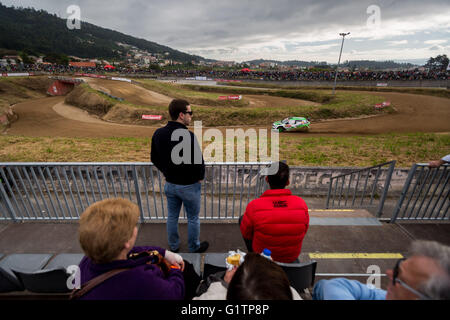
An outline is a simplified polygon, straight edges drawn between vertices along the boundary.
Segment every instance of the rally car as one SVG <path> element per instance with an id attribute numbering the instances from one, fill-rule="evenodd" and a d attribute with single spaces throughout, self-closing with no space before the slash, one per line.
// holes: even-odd
<path id="1" fill-rule="evenodd" d="M 278 132 L 291 131 L 306 131 L 309 129 L 310 121 L 307 119 L 303 117 L 292 117 L 288 118 L 285 118 L 285 119 L 281 121 L 277 121 L 273 123 L 272 128 L 273 130 L 277 130 Z"/>

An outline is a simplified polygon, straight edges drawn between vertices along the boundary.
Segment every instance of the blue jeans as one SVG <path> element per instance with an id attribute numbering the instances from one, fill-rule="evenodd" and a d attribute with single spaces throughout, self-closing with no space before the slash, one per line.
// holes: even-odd
<path id="1" fill-rule="evenodd" d="M 189 185 L 179 185 L 166 182 L 164 188 L 165 194 L 167 199 L 168 213 L 168 217 L 166 225 L 169 245 L 171 250 L 178 250 L 180 243 L 178 229 L 178 221 L 182 203 L 184 206 L 188 222 L 188 247 L 190 252 L 196 251 L 200 245 L 199 234 L 200 236 L 200 222 L 199 217 L 201 197 L 201 184 L 200 182 Z"/>

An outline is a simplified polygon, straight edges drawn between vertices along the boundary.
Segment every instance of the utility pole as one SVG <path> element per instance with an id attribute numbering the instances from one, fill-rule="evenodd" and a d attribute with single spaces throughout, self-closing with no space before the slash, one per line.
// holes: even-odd
<path id="1" fill-rule="evenodd" d="M 335 73 L 335 77 L 333 89 L 332 93 L 334 96 L 335 92 L 336 85 L 337 79 L 338 69 L 340 62 L 342 52 L 343 48 L 344 41 L 345 37 L 346 36 L 350 34 L 350 32 L 346 33 L 341 33 L 338 35 L 342 36 L 342 40 L 340 52 L 339 58 Z"/>

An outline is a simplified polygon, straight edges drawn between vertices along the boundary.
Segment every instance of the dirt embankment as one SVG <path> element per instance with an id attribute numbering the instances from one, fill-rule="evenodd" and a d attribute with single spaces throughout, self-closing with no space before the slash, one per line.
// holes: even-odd
<path id="1" fill-rule="evenodd" d="M 65 101 L 66 103 L 77 107 L 87 111 L 100 117 L 104 116 L 115 103 L 108 99 L 102 97 L 102 96 L 86 86 L 82 84 L 83 85 L 76 86 L 75 89 L 66 96 Z"/>
<path id="2" fill-rule="evenodd" d="M 103 91 L 114 96 L 125 99 L 127 101 L 135 105 L 144 106 L 156 106 L 167 107 L 172 100 L 172 98 L 168 96 L 158 93 L 154 91 L 145 89 L 138 84 L 134 83 L 133 84 L 125 82 L 90 78 L 83 78 L 89 85 L 92 89 Z"/>
<path id="3" fill-rule="evenodd" d="M 0 78 L 0 132 L 1 132 L 8 128 L 13 122 L 18 120 L 18 115 L 13 111 L 12 105 L 31 99 L 41 98 L 46 96 L 46 92 L 52 81 L 46 77 L 28 77 L 24 78 Z"/>
<path id="4" fill-rule="evenodd" d="M 155 120 L 142 120 L 142 115 L 147 114 L 153 114 L 162 115 L 162 120 L 164 121 L 168 120 L 168 113 L 165 109 L 164 111 L 138 108 L 114 100 L 98 92 L 86 85 L 79 85 L 65 98 L 65 103 L 71 105 L 75 106 L 97 116 L 99 118 L 105 121 L 125 124 L 154 125 L 160 122 Z"/>

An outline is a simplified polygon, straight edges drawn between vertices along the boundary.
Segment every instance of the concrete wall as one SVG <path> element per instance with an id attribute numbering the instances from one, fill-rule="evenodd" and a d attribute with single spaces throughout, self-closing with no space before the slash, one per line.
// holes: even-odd
<path id="1" fill-rule="evenodd" d="M 56 80 L 53 84 L 51 84 L 47 91 L 47 94 L 54 96 L 63 96 L 67 94 L 71 91 L 72 91 L 75 85 L 74 83 L 70 83 L 61 81 L 60 80 Z"/>
<path id="2" fill-rule="evenodd" d="M 335 177 L 343 174 L 362 169 L 363 168 L 349 167 L 290 167 L 290 188 L 294 194 L 308 196 L 327 196 L 331 177 Z M 220 175 L 217 168 L 212 172 L 212 167 L 207 167 L 204 182 L 206 190 L 210 190 L 213 184 L 216 195 L 218 192 L 218 186 L 221 185 L 221 193 L 225 193 L 225 187 L 228 181 L 229 186 L 228 193 L 233 192 L 233 182 L 237 181 L 237 192 L 248 192 L 249 186 L 253 193 L 254 188 L 263 181 L 257 181 L 258 173 L 258 168 L 254 167 L 250 170 L 249 165 L 244 168 L 238 168 L 237 171 L 230 169 L 227 177 L 227 171 L 223 169 Z M 403 187 L 409 172 L 410 168 L 396 168 L 393 173 L 391 179 L 388 197 L 398 197 L 401 193 Z M 375 180 L 377 181 L 375 188 L 376 194 L 381 195 L 384 188 L 385 180 L 388 173 L 388 166 L 381 169 L 377 178 L 377 169 L 371 170 L 368 179 L 366 196 L 370 196 Z M 362 193 L 367 174 L 365 171 L 360 177 L 357 190 Z M 351 188 L 355 188 L 357 181 L 357 176 L 355 173 L 352 179 Z M 347 177 L 347 186 L 350 181 L 350 177 Z"/>
<path id="3" fill-rule="evenodd" d="M 296 194 L 300 194 L 314 196 L 326 196 L 328 192 L 331 177 L 334 177 L 357 170 L 362 168 L 336 167 L 291 167 L 290 174 L 290 189 Z M 410 168 L 396 168 L 392 175 L 388 197 L 398 197 L 400 194 L 409 172 Z M 388 168 L 382 168 L 377 181 L 377 190 L 381 191 L 384 185 L 387 173 L 388 173 Z M 371 186 L 375 180 L 377 173 L 376 169 L 370 172 L 368 180 L 368 185 Z M 366 174 L 362 175 L 358 187 L 363 188 L 366 177 Z M 354 175 L 352 182 L 352 187 L 356 186 L 357 175 Z M 350 181 L 348 177 L 346 181 Z"/>

